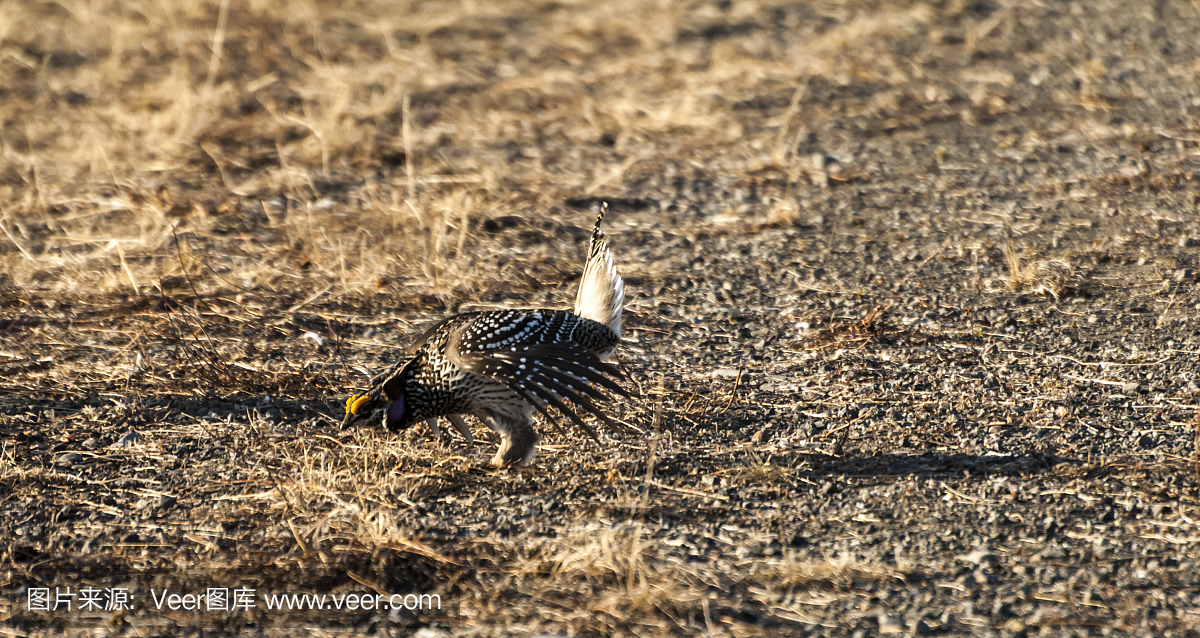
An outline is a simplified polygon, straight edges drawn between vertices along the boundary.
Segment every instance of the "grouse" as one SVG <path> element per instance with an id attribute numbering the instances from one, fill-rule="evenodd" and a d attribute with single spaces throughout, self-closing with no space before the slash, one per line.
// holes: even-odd
<path id="1" fill-rule="evenodd" d="M 342 428 L 362 419 L 379 418 L 386 429 L 396 432 L 424 420 L 438 436 L 437 419 L 445 415 L 470 443 L 472 436 L 461 415 L 473 414 L 501 436 L 500 447 L 492 461 L 494 465 L 532 464 L 539 439 L 531 418 L 535 409 L 550 418 L 552 406 L 595 439 L 595 432 L 576 411 L 592 414 L 608 426 L 617 428 L 600 407 L 611 395 L 630 396 L 616 380 L 625 376 L 608 361 L 620 341 L 624 282 L 617 272 L 601 224 L 608 206 L 601 207 L 594 227 L 574 311 L 542 309 L 512 309 L 462 313 L 439 321 L 418 338 L 406 357 L 372 379 L 366 391 L 348 398 Z"/>

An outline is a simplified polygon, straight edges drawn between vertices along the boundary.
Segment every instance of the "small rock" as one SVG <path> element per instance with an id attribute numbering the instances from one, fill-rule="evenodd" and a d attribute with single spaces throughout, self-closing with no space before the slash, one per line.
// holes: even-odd
<path id="1" fill-rule="evenodd" d="M 886 614 L 880 614 L 878 618 L 880 634 L 890 634 L 903 633 L 905 629 L 902 623 L 899 619 L 893 617 Z"/>
<path id="2" fill-rule="evenodd" d="M 829 180 L 829 174 L 826 170 L 826 157 L 824 153 L 814 153 L 811 158 L 813 169 L 809 174 L 811 180 L 813 184 L 822 187 L 827 187 Z"/>
<path id="3" fill-rule="evenodd" d="M 116 447 L 131 447 L 139 442 L 139 436 L 137 432 L 131 430 L 120 437 L 114 445 Z"/>
<path id="4" fill-rule="evenodd" d="M 1063 549 L 1056 547 L 1049 547 L 1036 554 L 1041 558 L 1055 560 L 1066 558 L 1067 554 Z"/>
<path id="5" fill-rule="evenodd" d="M 976 565 L 980 565 L 986 563 L 997 563 L 998 557 L 994 554 L 989 552 L 985 549 L 981 548 L 964 555 L 960 555 L 955 557 L 964 562 Z"/>
<path id="6" fill-rule="evenodd" d="M 63 466 L 70 466 L 80 462 L 84 459 L 81 454 L 74 452 L 69 452 L 60 456 L 57 461 L 57 464 Z"/>
<path id="7" fill-rule="evenodd" d="M 413 638 L 449 638 L 450 634 L 448 631 L 429 627 L 424 627 L 419 629 L 414 633 L 412 634 Z"/>
<path id="8" fill-rule="evenodd" d="M 177 503 L 177 498 L 166 494 L 160 496 L 157 502 L 156 507 L 158 509 L 167 509 L 171 507 Z"/>
<path id="9" fill-rule="evenodd" d="M 94 449 L 100 447 L 101 445 L 99 441 L 93 437 L 87 439 L 81 444 L 83 448 L 90 449 Z"/>
<path id="10" fill-rule="evenodd" d="M 1174 279 L 1177 283 L 1181 283 L 1185 281 L 1190 280 L 1194 278 L 1193 269 L 1180 269 L 1175 272 Z"/>
<path id="11" fill-rule="evenodd" d="M 927 622 L 923 619 L 916 622 L 913 627 L 912 633 L 917 636 L 928 636 L 932 634 L 931 629 Z"/>
<path id="12" fill-rule="evenodd" d="M 736 379 L 739 373 L 737 369 L 727 368 L 718 368 L 709 373 L 709 378 L 721 378 Z"/>
<path id="13" fill-rule="evenodd" d="M 1136 392 L 1139 388 L 1139 384 L 1135 382 L 1130 382 L 1122 385 L 1122 393 L 1126 395 L 1130 395 Z"/>

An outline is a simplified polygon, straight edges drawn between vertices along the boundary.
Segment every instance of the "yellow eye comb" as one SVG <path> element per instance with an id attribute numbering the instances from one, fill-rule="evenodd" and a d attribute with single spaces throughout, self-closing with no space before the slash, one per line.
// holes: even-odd
<path id="1" fill-rule="evenodd" d="M 346 409 L 349 414 L 357 415 L 362 405 L 368 401 L 368 397 L 364 395 L 358 395 L 348 398 L 346 404 Z"/>

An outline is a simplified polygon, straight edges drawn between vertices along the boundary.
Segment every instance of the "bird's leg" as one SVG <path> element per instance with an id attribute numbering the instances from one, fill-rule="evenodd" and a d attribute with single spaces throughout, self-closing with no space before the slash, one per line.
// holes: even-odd
<path id="1" fill-rule="evenodd" d="M 455 429 L 465 438 L 468 445 L 473 445 L 473 436 L 469 427 L 465 422 L 461 415 L 455 414 L 446 415 Z M 434 417 L 426 420 L 427 425 L 433 434 L 436 441 L 441 442 L 442 440 L 438 417 Z"/>
<path id="2" fill-rule="evenodd" d="M 426 422 L 433 434 L 436 441 L 441 442 L 441 431 L 439 426 L 437 417 L 432 417 L 434 418 L 427 419 Z"/>
<path id="3" fill-rule="evenodd" d="M 456 430 L 464 437 L 468 445 L 473 445 L 473 435 L 468 425 L 466 424 L 461 415 L 455 414 L 451 414 L 447 417 Z"/>
<path id="4" fill-rule="evenodd" d="M 490 427 L 501 435 L 501 444 L 495 456 L 492 460 L 492 464 L 498 466 L 518 464 L 522 466 L 527 466 L 531 465 L 536 455 L 536 444 L 540 439 L 533 427 L 532 419 L 527 414 L 514 420 L 509 418 L 496 416 L 488 418 L 487 422 Z"/>

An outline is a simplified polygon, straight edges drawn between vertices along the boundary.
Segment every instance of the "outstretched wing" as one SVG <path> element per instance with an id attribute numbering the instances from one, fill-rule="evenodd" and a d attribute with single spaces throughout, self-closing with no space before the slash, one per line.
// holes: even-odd
<path id="1" fill-rule="evenodd" d="M 619 431 L 625 431 L 605 415 L 595 401 L 603 401 L 609 398 L 600 388 L 627 398 L 629 393 L 612 379 L 624 377 L 616 367 L 600 360 L 597 355 L 571 340 L 557 340 L 552 337 L 560 331 L 546 332 L 536 328 L 546 325 L 545 316 L 538 313 L 505 317 L 514 323 L 527 322 L 525 327 L 509 324 L 485 332 L 465 326 L 452 335 L 447 345 L 447 353 L 452 363 L 467 371 L 491 378 L 505 385 L 544 414 L 548 415 L 547 406 L 553 407 L 595 439 L 595 431 L 584 422 L 576 410 L 592 414 L 608 426 Z"/>

